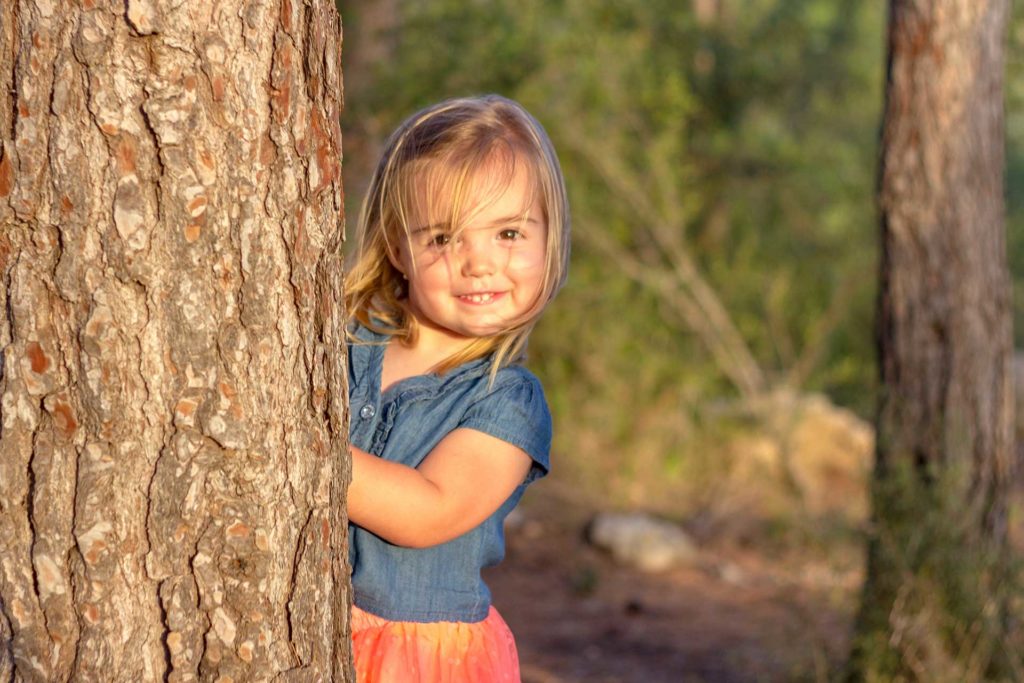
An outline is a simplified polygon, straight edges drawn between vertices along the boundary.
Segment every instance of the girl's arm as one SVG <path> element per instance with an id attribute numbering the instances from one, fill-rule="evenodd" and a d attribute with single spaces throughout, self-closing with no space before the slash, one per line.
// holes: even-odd
<path id="1" fill-rule="evenodd" d="M 384 460 L 352 446 L 353 476 L 348 492 L 348 510 L 351 521 L 396 545 L 417 548 L 427 547 L 451 540 L 477 526 L 499 508 L 525 479 L 532 461 L 526 452 L 506 442 L 477 430 L 460 428 L 447 435 L 416 468 Z"/>

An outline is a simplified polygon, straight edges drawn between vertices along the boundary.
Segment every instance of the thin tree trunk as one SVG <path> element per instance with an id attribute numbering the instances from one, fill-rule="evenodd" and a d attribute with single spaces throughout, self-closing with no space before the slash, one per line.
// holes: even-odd
<path id="1" fill-rule="evenodd" d="M 340 21 L 331 0 L 79 0 L 3 0 L 0 8 L 0 272 L 0 349 L 0 681 L 350 680 L 347 625 L 349 596 L 344 498 L 348 474 L 344 363 L 341 339 Z"/>
<path id="2" fill-rule="evenodd" d="M 1003 80 L 1007 0 L 892 0 L 890 6 L 889 59 L 879 181 L 883 250 L 878 325 L 882 393 L 878 417 L 875 518 L 855 659 L 856 677 L 910 675 L 932 680 L 974 680 L 999 662 L 1006 594 L 1000 583 L 1007 542 L 1007 502 L 1014 471 L 1010 288 L 1006 259 L 1003 188 Z"/>

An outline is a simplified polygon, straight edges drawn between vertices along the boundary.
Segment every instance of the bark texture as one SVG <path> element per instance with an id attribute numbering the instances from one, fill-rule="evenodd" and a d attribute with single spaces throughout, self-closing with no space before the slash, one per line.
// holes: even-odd
<path id="1" fill-rule="evenodd" d="M 344 497 L 348 473 L 344 359 L 341 333 L 340 20 L 331 0 L 3 0 L 0 14 L 0 302 L 0 681 L 354 680 L 349 671 L 347 622 L 349 595 Z"/>
<path id="2" fill-rule="evenodd" d="M 881 394 L 878 421 L 875 524 L 859 635 L 862 643 L 873 637 L 898 660 L 898 674 L 942 680 L 976 680 L 956 660 L 960 654 L 982 668 L 997 658 L 999 635 L 983 639 L 978 633 L 994 633 L 1005 607 L 997 579 L 1006 542 L 1008 497 L 1014 472 L 1011 306 L 1005 242 L 1003 97 L 1004 49 L 1008 4 L 1005 0 L 890 0 L 888 73 L 879 174 L 879 195 L 883 246 L 878 318 Z M 955 621 L 960 621 L 962 642 L 957 643 Z M 925 598 L 927 583 L 935 598 Z"/>

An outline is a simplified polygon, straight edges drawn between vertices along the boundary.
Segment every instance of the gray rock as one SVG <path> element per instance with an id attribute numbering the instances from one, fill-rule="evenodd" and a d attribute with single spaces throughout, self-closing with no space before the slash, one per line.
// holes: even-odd
<path id="1" fill-rule="evenodd" d="M 663 571 L 673 567 L 693 563 L 697 557 L 697 547 L 688 534 L 676 524 L 641 513 L 625 513 L 603 512 L 596 515 L 587 529 L 587 539 L 593 545 L 609 552 L 617 562 L 651 572 Z"/>
<path id="2" fill-rule="evenodd" d="M 746 581 L 746 575 L 740 567 L 733 563 L 729 562 L 725 562 L 716 567 L 717 575 L 723 582 L 734 585 L 743 585 Z"/>

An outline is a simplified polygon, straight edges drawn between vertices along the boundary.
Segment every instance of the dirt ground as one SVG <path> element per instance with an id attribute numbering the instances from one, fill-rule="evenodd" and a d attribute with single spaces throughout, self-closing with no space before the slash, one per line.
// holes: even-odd
<path id="1" fill-rule="evenodd" d="M 729 542 L 702 540 L 699 562 L 692 566 L 654 575 L 616 565 L 607 555 L 585 544 L 583 529 L 594 511 L 578 503 L 568 504 L 554 489 L 542 484 L 531 491 L 518 524 L 509 529 L 507 558 L 502 565 L 485 573 L 497 606 L 517 637 L 524 683 L 609 683 L 613 682 L 672 683 L 721 683 L 825 681 L 832 679 L 845 657 L 862 574 L 860 551 L 856 547 L 826 557 L 819 553 L 775 552 Z"/>

